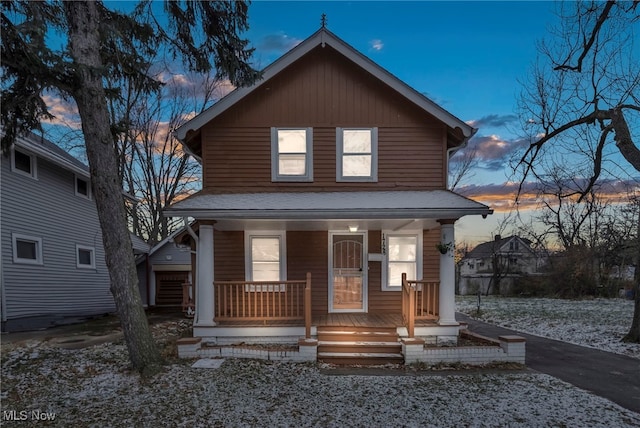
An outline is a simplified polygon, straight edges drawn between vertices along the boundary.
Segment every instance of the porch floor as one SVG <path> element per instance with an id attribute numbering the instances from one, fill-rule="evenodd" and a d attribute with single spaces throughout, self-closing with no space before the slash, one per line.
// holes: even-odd
<path id="1" fill-rule="evenodd" d="M 404 325 L 401 313 L 376 314 L 358 313 L 332 313 L 319 316 L 313 316 L 312 321 L 312 326 L 368 327 L 398 327 Z M 217 321 L 217 326 L 232 327 L 236 327 L 267 326 L 271 327 L 278 326 L 304 326 L 304 320 L 239 320 L 235 321 Z M 415 326 L 433 326 L 438 324 L 435 320 L 423 319 L 416 319 Z"/>

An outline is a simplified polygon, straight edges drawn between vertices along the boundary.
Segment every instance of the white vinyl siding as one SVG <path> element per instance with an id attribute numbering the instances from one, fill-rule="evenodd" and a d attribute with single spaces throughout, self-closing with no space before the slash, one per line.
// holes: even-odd
<path id="1" fill-rule="evenodd" d="M 377 162 L 378 158 L 377 149 L 377 128 L 368 128 L 364 129 L 352 128 L 336 128 L 336 157 L 337 161 L 336 170 L 336 181 L 343 181 L 366 182 L 377 182 Z"/>
<path id="2" fill-rule="evenodd" d="M 42 238 L 18 234 L 12 234 L 13 254 L 13 262 L 18 263 L 42 265 L 43 264 L 42 249 Z"/>
<path id="3" fill-rule="evenodd" d="M 20 318 L 51 317 L 102 314 L 116 310 L 110 289 L 110 280 L 104 257 L 104 248 L 95 202 L 75 195 L 75 175 L 82 175 L 64 168 L 43 157 L 37 157 L 37 181 L 22 174 L 13 173 L 10 157 L 2 157 L 0 196 L 2 201 L 2 227 L 0 228 L 4 309 L 2 316 L 8 327 Z M 41 264 L 13 262 L 13 245 L 12 233 L 41 240 Z M 95 269 L 77 269 L 76 244 L 82 244 L 95 248 Z"/>
<path id="4" fill-rule="evenodd" d="M 313 181 L 313 143 L 312 128 L 277 128 L 273 127 L 271 131 L 272 157 L 271 163 L 272 181 L 290 181 L 309 182 Z"/>

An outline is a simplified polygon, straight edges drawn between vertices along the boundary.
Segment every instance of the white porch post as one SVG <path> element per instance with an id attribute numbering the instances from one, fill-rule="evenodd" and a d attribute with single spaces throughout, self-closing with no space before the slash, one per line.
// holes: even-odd
<path id="1" fill-rule="evenodd" d="M 439 325 L 459 325 L 455 318 L 455 263 L 453 251 L 453 246 L 455 242 L 454 225 L 455 220 L 439 220 L 441 227 L 441 239 L 440 243 L 452 245 L 448 252 L 440 255 L 440 275 L 439 298 Z"/>
<path id="2" fill-rule="evenodd" d="M 214 236 L 213 225 L 201 222 L 199 229 L 199 233 L 196 258 L 196 297 L 195 295 L 196 307 L 194 326 L 212 326 L 216 325 L 214 321 L 214 290 L 213 286 L 214 276 Z"/>

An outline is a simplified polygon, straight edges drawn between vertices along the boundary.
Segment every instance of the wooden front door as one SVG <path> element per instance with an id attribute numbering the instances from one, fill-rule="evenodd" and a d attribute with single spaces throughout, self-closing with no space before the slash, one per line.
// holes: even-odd
<path id="1" fill-rule="evenodd" d="M 331 287 L 329 307 L 331 312 L 366 312 L 366 275 L 364 261 L 364 234 L 332 234 L 331 239 L 331 247 L 332 253 L 330 271 Z"/>

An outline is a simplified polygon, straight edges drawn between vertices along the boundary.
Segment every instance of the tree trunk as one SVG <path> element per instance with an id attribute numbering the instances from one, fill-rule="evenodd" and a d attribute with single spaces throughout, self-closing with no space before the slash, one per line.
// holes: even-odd
<path id="1" fill-rule="evenodd" d="M 616 145 L 623 156 L 637 171 L 640 171 L 640 149 L 635 145 L 628 125 L 621 107 L 616 107 L 610 110 L 611 122 L 615 131 L 615 138 Z"/>
<path id="2" fill-rule="evenodd" d="M 634 293 L 634 312 L 631 326 L 629 331 L 622 339 L 623 342 L 640 343 L 640 214 L 639 212 L 638 221 L 638 228 L 636 240 L 636 256 L 637 254 L 634 278 L 634 285 L 633 289 Z"/>
<path id="3" fill-rule="evenodd" d="M 151 375 L 160 369 L 161 358 L 151 334 L 138 289 L 136 268 L 127 223 L 123 196 L 119 181 L 115 147 L 110 129 L 109 117 L 103 84 L 103 67 L 100 56 L 100 14 L 97 3 L 90 1 L 64 2 L 68 26 L 71 54 L 76 65 L 76 86 L 72 95 L 76 101 L 82 124 L 94 195 L 103 236 L 106 263 L 110 274 L 112 292 L 133 368 L 144 375 Z"/>

